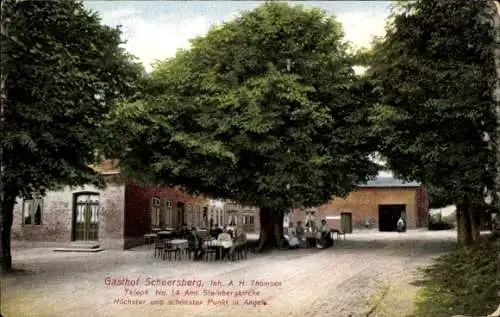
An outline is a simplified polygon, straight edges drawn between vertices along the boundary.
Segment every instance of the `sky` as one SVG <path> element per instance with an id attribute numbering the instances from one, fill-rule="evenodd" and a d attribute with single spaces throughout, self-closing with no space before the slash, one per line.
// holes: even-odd
<path id="1" fill-rule="evenodd" d="M 189 48 L 189 39 L 206 34 L 210 26 L 234 19 L 242 10 L 250 10 L 262 4 L 262 1 L 83 1 L 86 8 L 99 13 L 103 23 L 111 26 L 122 25 L 123 39 L 128 42 L 123 46 L 132 54 L 139 58 L 146 70 L 151 71 L 151 62 L 168 58 L 174 56 L 178 48 Z M 346 39 L 358 47 L 369 46 L 372 36 L 383 36 L 385 20 L 389 14 L 390 1 L 309 1 L 303 2 L 295 1 L 289 3 L 321 8 L 331 15 L 335 15 L 343 25 Z"/>

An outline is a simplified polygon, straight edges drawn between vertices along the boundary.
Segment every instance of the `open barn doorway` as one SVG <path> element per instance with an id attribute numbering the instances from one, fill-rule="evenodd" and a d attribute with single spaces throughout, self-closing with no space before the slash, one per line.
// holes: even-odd
<path id="1" fill-rule="evenodd" d="M 397 231 L 397 222 L 401 215 L 405 219 L 406 209 L 406 205 L 401 204 L 393 205 L 379 205 L 379 231 Z"/>

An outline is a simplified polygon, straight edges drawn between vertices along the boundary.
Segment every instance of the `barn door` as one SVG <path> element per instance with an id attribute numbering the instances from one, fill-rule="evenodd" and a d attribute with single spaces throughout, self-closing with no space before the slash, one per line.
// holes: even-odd
<path id="1" fill-rule="evenodd" d="M 341 231 L 343 231 L 345 233 L 352 233 L 352 213 L 341 213 Z"/>

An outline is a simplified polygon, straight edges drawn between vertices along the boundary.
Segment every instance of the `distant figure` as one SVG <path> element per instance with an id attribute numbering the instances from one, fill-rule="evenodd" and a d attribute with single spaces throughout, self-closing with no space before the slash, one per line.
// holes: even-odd
<path id="1" fill-rule="evenodd" d="M 369 217 L 365 217 L 364 225 L 367 229 L 368 228 L 371 226 L 371 221 Z"/>
<path id="2" fill-rule="evenodd" d="M 203 248 L 203 239 L 199 236 L 194 228 L 193 227 L 188 237 L 189 244 L 190 248 L 193 252 L 193 260 L 200 260 L 203 256 L 205 252 Z"/>
<path id="3" fill-rule="evenodd" d="M 185 224 L 184 222 L 183 227 L 181 231 L 181 235 L 184 237 L 185 237 L 189 236 L 190 232 L 191 231 L 186 223 Z"/>
<path id="4" fill-rule="evenodd" d="M 326 220 L 324 218 L 321 222 L 321 225 L 319 229 L 321 231 L 317 234 L 319 235 L 319 240 L 317 246 L 319 248 L 326 248 L 331 247 L 334 243 L 333 239 L 331 235 L 332 230 L 331 229 L 328 225 Z"/>
<path id="5" fill-rule="evenodd" d="M 297 237 L 299 241 L 299 243 L 305 243 L 305 229 L 302 225 L 302 223 L 303 222 L 299 221 L 297 223 L 296 233 L 297 231 Z"/>
<path id="6" fill-rule="evenodd" d="M 316 225 L 314 221 L 311 220 L 306 223 L 306 231 L 309 232 L 315 232 L 317 228 L 316 229 Z"/>
<path id="7" fill-rule="evenodd" d="M 397 222 L 397 229 L 399 233 L 403 232 L 405 227 L 405 225 L 404 221 L 402 217 L 400 217 Z"/>
<path id="8" fill-rule="evenodd" d="M 227 228 L 227 226 L 224 226 L 223 231 L 224 233 L 228 233 L 231 237 L 231 240 L 234 236 L 233 231 Z"/>
<path id="9" fill-rule="evenodd" d="M 223 232 L 223 231 L 219 226 L 218 224 L 214 224 L 216 225 L 214 226 L 213 227 L 210 231 L 210 235 L 215 238 L 216 238 L 220 235 L 219 234 Z"/>
<path id="10" fill-rule="evenodd" d="M 299 242 L 295 228 L 293 227 L 293 223 L 290 223 L 288 229 L 287 241 L 290 247 L 292 248 L 296 248 L 299 246 Z"/>
<path id="11" fill-rule="evenodd" d="M 236 228 L 235 231 L 235 236 L 233 240 L 235 246 L 238 245 L 242 245 L 246 243 L 247 241 L 247 237 L 245 232 L 240 228 Z"/>

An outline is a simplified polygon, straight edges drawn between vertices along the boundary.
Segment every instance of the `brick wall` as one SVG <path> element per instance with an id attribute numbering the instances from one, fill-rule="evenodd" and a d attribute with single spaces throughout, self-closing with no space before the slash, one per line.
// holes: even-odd
<path id="1" fill-rule="evenodd" d="M 130 183 L 125 186 L 125 230 L 126 248 L 132 247 L 143 243 L 143 238 L 144 234 L 151 232 L 151 201 L 153 197 L 160 198 L 160 208 L 164 209 L 166 200 L 171 201 L 173 214 L 175 219 L 177 205 L 179 202 L 192 205 L 197 205 L 201 208 L 208 207 L 208 200 L 202 197 L 198 197 L 192 196 L 178 189 L 172 188 L 148 187 Z M 187 219 L 187 210 L 186 217 Z"/>
<path id="2" fill-rule="evenodd" d="M 406 204 L 406 219 L 407 227 L 411 229 L 421 226 L 421 218 L 422 213 L 426 213 L 426 201 L 425 190 L 418 192 L 416 188 L 359 188 L 351 193 L 344 199 L 340 198 L 336 198 L 323 205 L 316 208 L 315 220 L 319 221 L 330 216 L 340 216 L 342 212 L 352 213 L 352 221 L 353 229 L 365 228 L 365 217 L 371 218 L 371 228 L 378 229 L 378 206 L 385 204 Z M 292 220 L 295 224 L 298 221 L 305 221 L 306 214 L 304 209 L 296 209 L 292 214 Z M 329 224 L 334 227 L 340 227 L 340 220 L 336 219 L 329 219 Z M 417 200 L 421 201 L 419 209 L 417 207 Z"/>
<path id="3" fill-rule="evenodd" d="M 49 191 L 43 199 L 43 206 L 40 225 L 23 225 L 23 198 L 18 198 L 14 210 L 14 217 L 12 231 L 12 238 L 14 243 L 38 245 L 43 244 L 43 245 L 66 246 L 72 241 L 74 202 L 75 195 L 82 192 L 91 192 L 99 194 L 100 198 L 99 225 L 99 238 L 98 242 L 102 247 L 109 248 L 123 248 L 123 219 L 124 197 L 124 185 L 108 184 L 107 188 L 100 190 L 93 186 L 87 186 L 71 188 L 67 186 L 57 191 Z"/>

